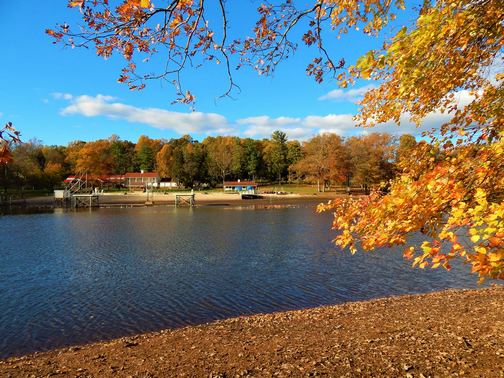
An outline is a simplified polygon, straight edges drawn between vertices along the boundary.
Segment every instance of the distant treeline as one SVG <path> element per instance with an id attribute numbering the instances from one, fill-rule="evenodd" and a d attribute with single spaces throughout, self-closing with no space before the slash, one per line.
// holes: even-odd
<path id="1" fill-rule="evenodd" d="M 121 140 L 116 136 L 91 142 L 75 141 L 65 146 L 46 146 L 35 140 L 24 143 L 16 147 L 13 152 L 14 161 L 7 165 L 0 177 L 2 187 L 24 189 L 50 189 L 61 187 L 64 179 L 70 174 L 85 173 L 96 175 L 123 174 L 127 172 L 157 171 L 162 178 L 168 178 L 186 187 L 217 186 L 226 180 L 255 180 L 261 182 L 298 182 L 317 184 L 320 191 L 335 185 L 359 186 L 366 188 L 385 182 L 394 176 L 397 160 L 417 143 L 412 135 L 404 135 L 399 138 L 383 133 L 371 133 L 366 135 L 343 138 L 335 134 L 321 134 L 303 142 L 288 139 L 284 132 L 275 130 L 270 139 L 259 140 L 227 136 L 209 137 L 200 142 L 187 135 L 180 138 L 167 140 L 153 139 L 142 135 L 136 143 Z"/>

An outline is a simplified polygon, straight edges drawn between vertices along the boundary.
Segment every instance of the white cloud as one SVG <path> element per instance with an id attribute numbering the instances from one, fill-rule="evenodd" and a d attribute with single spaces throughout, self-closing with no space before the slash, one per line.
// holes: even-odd
<path id="1" fill-rule="evenodd" d="M 460 108 L 462 108 L 471 103 L 471 102 L 477 97 L 469 92 L 471 91 L 466 90 L 462 90 L 455 93 L 454 100 L 453 102 Z"/>
<path id="2" fill-rule="evenodd" d="M 351 114 L 331 114 L 324 116 L 316 116 L 312 115 L 302 118 L 297 118 L 283 117 L 273 118 L 264 115 L 239 119 L 236 122 L 241 125 L 247 125 L 243 134 L 248 137 L 263 138 L 268 138 L 276 130 L 282 130 L 292 139 L 307 139 L 316 134 L 326 132 L 332 132 L 341 135 L 347 134 L 349 130 L 355 127 L 355 123 Z"/>
<path id="3" fill-rule="evenodd" d="M 309 116 L 305 117 L 304 122 L 305 125 L 310 127 L 319 129 L 320 132 L 332 132 L 341 135 L 345 135 L 348 131 L 353 129 L 356 125 L 352 114 L 330 114 L 325 116 Z"/>
<path id="4" fill-rule="evenodd" d="M 53 97 L 70 102 L 67 106 L 61 110 L 61 115 L 72 115 L 76 114 L 88 117 L 104 116 L 113 119 L 142 124 L 164 130 L 172 130 L 180 134 L 192 133 L 207 135 L 236 135 L 254 138 L 269 138 L 275 130 L 280 130 L 286 133 L 290 139 L 306 140 L 317 134 L 324 133 L 333 133 L 343 136 L 348 136 L 372 132 L 386 132 L 396 135 L 407 133 L 415 135 L 419 135 L 423 131 L 438 127 L 449 120 L 452 116 L 439 112 L 433 112 L 424 119 L 421 128 L 409 121 L 409 114 L 402 114 L 400 121 L 402 125 L 398 126 L 391 121 L 371 128 L 357 128 L 352 114 L 308 115 L 304 117 L 290 117 L 286 116 L 274 117 L 263 115 L 241 118 L 230 122 L 225 116 L 214 113 L 192 112 L 177 112 L 156 108 L 141 108 L 118 102 L 114 97 L 100 94 L 93 96 L 86 95 L 76 96 L 65 93 L 54 93 Z M 462 107 L 471 102 L 475 97 L 467 91 L 460 91 L 455 95 L 454 102 Z"/>
<path id="5" fill-rule="evenodd" d="M 248 126 L 248 127 L 243 133 L 246 137 L 257 138 L 266 138 L 270 136 L 274 131 L 278 129 L 274 126 L 263 126 L 251 125 L 253 126 Z"/>
<path id="6" fill-rule="evenodd" d="M 258 116 L 239 119 L 235 123 L 246 126 L 246 130 L 242 132 L 244 136 L 256 138 L 269 138 L 274 131 L 281 130 L 285 132 L 290 139 L 306 139 L 314 134 L 314 129 L 304 126 L 302 118 L 283 117 L 272 118 L 263 114 L 263 116 Z"/>
<path id="7" fill-rule="evenodd" d="M 57 99 L 58 100 L 62 99 L 66 100 L 70 100 L 74 97 L 71 94 L 58 92 L 53 92 L 55 93 L 52 93 L 53 98 Z"/>
<path id="8" fill-rule="evenodd" d="M 299 118 L 283 117 L 272 118 L 268 116 L 256 116 L 254 117 L 250 117 L 236 120 L 238 124 L 252 125 L 258 127 L 262 126 L 275 127 L 279 128 L 280 127 L 286 127 L 292 125 L 297 125 L 302 120 Z"/>
<path id="9" fill-rule="evenodd" d="M 333 90 L 319 97 L 318 100 L 346 101 L 355 102 L 361 98 L 365 93 L 371 89 L 375 88 L 375 86 L 371 84 L 362 87 L 348 90 L 338 89 Z"/>
<path id="10" fill-rule="evenodd" d="M 232 127 L 222 127 L 224 128 L 219 128 L 210 130 L 205 132 L 206 135 L 210 135 L 227 136 L 235 136 L 237 133 L 237 129 Z"/>
<path id="11" fill-rule="evenodd" d="M 141 108 L 117 102 L 112 102 L 115 98 L 111 96 L 100 95 L 94 96 L 83 95 L 74 97 L 70 95 L 58 97 L 61 98 L 71 100 L 71 103 L 61 111 L 62 115 L 78 114 L 88 117 L 104 116 L 111 119 L 122 120 L 133 123 L 139 123 L 160 129 L 173 130 L 180 134 L 204 132 L 207 133 L 214 133 L 217 131 L 230 131 L 227 120 L 224 116 L 214 113 L 192 112 L 188 113 L 168 111 L 160 108 Z"/>

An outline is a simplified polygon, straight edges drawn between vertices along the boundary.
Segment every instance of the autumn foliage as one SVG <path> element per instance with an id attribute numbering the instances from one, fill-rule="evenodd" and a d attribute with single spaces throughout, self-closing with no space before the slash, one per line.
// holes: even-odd
<path id="1" fill-rule="evenodd" d="M 8 122 L 4 127 L 0 129 L 0 165 L 6 165 L 12 161 L 12 154 L 11 150 L 14 145 L 21 143 L 20 136 L 20 132 L 14 128 L 11 122 Z"/>
<path id="2" fill-rule="evenodd" d="M 452 114 L 452 119 L 438 129 L 425 134 L 429 143 L 423 141 L 400 162 L 401 175 L 390 183 L 389 191 L 386 195 L 376 192 L 366 198 L 334 201 L 318 209 L 335 211 L 334 228 L 342 232 L 335 238 L 335 243 L 354 252 L 360 247 L 367 250 L 382 246 L 405 245 L 405 257 L 413 260 L 413 266 L 450 269 L 452 259 L 460 259 L 469 264 L 480 277 L 504 278 L 504 206 L 502 202 L 504 183 L 504 124 L 503 75 L 492 70 L 502 64 L 504 5 L 497 1 L 439 1 L 432 5 L 425 3 L 415 24 L 401 29 L 381 50 L 371 51 L 360 59 L 355 66 L 349 68 L 347 79 L 372 78 L 381 80 L 381 85 L 367 93 L 361 103 L 361 110 L 358 119 L 364 127 L 392 120 L 398 123 L 405 114 L 418 124 L 430 113 L 441 110 Z M 430 238 L 420 246 L 408 245 L 408 234 L 421 231 Z M 456 94 L 465 93 L 472 101 L 464 107 L 456 103 Z"/>
<path id="3" fill-rule="evenodd" d="M 108 57 L 114 52 L 122 53 L 127 63 L 118 80 L 140 90 L 148 79 L 173 79 L 180 103 L 192 103 L 196 99 L 188 89 L 183 91 L 180 76 L 185 68 L 210 62 L 223 63 L 229 78 L 229 86 L 224 95 L 229 95 L 236 86 L 231 69 L 236 59 L 235 69 L 248 65 L 262 75 L 270 74 L 299 47 L 291 35 L 300 36 L 300 44 L 315 48 L 317 55 L 307 65 L 305 73 L 320 82 L 329 77 L 345 87 L 359 80 L 376 80 L 379 85 L 364 96 L 357 119 L 364 128 L 388 122 L 400 123 L 408 119 L 419 125 L 432 112 L 444 112 L 452 117 L 447 123 L 426 134 L 424 139 L 400 159 L 399 176 L 377 185 L 369 197 L 338 199 L 319 208 L 335 213 L 333 227 L 340 232 L 334 242 L 355 252 L 360 248 L 367 250 L 382 246 L 405 245 L 405 257 L 413 259 L 413 265 L 450 268 L 450 262 L 455 259 L 464 260 L 481 277 L 504 278 L 504 211 L 502 202 L 504 182 L 503 128 L 504 118 L 502 61 L 504 40 L 504 6 L 501 0 L 444 0 L 424 1 L 421 6 L 409 10 L 418 14 L 415 21 L 392 31 L 393 35 L 380 48 L 367 52 L 354 65 L 348 66 L 345 59 L 333 59 L 324 44 L 323 31 L 330 30 L 338 39 L 350 30 L 360 30 L 366 34 L 378 34 L 389 25 L 407 4 L 401 0 L 363 0 L 359 1 L 313 0 L 304 8 L 290 0 L 263 3 L 257 9 L 257 20 L 249 36 L 230 38 L 225 1 L 183 0 L 152 2 L 148 0 L 123 0 L 113 7 L 107 0 L 69 1 L 69 7 L 79 7 L 86 26 L 75 33 L 67 23 L 46 31 L 57 41 L 74 46 L 94 46 L 98 55 Z M 332 166 L 330 154 L 321 143 L 319 153 L 300 160 L 294 170 L 323 182 L 332 175 L 344 175 L 347 168 Z M 136 59 L 148 60 L 160 51 L 166 52 L 166 65 L 162 73 L 139 74 Z M 422 232 L 430 239 L 420 246 L 408 245 L 407 235 L 415 232 Z M 222 19 L 218 25 L 209 24 L 205 6 L 213 6 Z M 313 150 L 324 140 L 313 140 Z M 463 95 L 467 101 L 463 105 L 458 99 Z M 301 33 L 291 33 L 296 28 L 301 28 Z"/>

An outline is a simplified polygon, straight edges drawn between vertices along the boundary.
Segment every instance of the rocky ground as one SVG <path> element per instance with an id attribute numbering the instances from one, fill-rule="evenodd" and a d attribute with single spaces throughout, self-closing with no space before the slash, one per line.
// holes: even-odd
<path id="1" fill-rule="evenodd" d="M 495 286 L 487 289 L 473 290 L 453 290 L 429 294 L 395 297 L 304 310 L 236 318 L 199 326 L 164 331 L 83 346 L 79 346 L 0 361 L 0 377 L 177 377 L 291 377 L 302 376 L 357 377 L 361 376 L 406 377 L 504 377 L 504 286 Z"/>

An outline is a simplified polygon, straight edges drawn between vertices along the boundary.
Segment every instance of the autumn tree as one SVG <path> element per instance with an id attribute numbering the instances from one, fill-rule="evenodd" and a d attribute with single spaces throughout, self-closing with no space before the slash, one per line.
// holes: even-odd
<path id="1" fill-rule="evenodd" d="M 174 147 L 171 143 L 166 143 L 156 155 L 156 161 L 157 171 L 161 178 L 168 178 L 173 179 L 175 178 L 173 166 L 174 162 Z"/>
<path id="2" fill-rule="evenodd" d="M 73 141 L 69 143 L 68 144 L 66 148 L 66 156 L 65 161 L 68 165 L 71 172 L 75 173 L 79 173 L 76 171 L 77 159 L 78 159 L 80 150 L 85 146 L 86 142 L 82 141 Z"/>
<path id="3" fill-rule="evenodd" d="M 360 185 L 365 191 L 368 195 L 370 187 L 376 187 L 392 178 L 393 174 L 393 169 L 392 162 L 394 158 L 394 148 L 390 134 L 378 133 L 372 133 L 368 135 L 358 136 L 349 138 L 346 143 L 350 159 L 350 168 L 352 175 L 352 183 Z"/>
<path id="4" fill-rule="evenodd" d="M 58 186 L 60 186 L 63 180 L 68 173 L 70 173 L 68 165 L 66 162 L 66 148 L 62 146 L 42 146 L 42 153 L 44 157 L 45 163 L 43 170 L 46 182 L 46 186 L 51 189 L 53 189 Z"/>
<path id="5" fill-rule="evenodd" d="M 360 1 L 312 0 L 304 8 L 300 2 L 286 1 L 268 2 L 257 7 L 257 21 L 249 36 L 229 36 L 226 4 L 224 0 L 209 3 L 204 1 L 163 1 L 156 6 L 149 0 L 123 0 L 117 7 L 104 0 L 89 1 L 78 0 L 68 2 L 71 7 L 79 7 L 85 24 L 78 29 L 64 23 L 46 32 L 56 40 L 73 46 L 94 46 L 98 55 L 108 58 L 116 51 L 128 61 L 118 79 L 134 89 L 142 89 L 146 80 L 160 78 L 173 81 L 180 102 L 193 103 L 194 97 L 191 92 L 183 89 L 180 78 L 185 68 L 207 62 L 221 63 L 229 78 L 228 95 L 235 87 L 231 66 L 250 66 L 263 75 L 272 74 L 282 61 L 292 55 L 298 46 L 295 39 L 299 37 L 302 44 L 315 47 L 316 55 L 306 68 L 306 73 L 318 82 L 334 77 L 343 88 L 360 79 L 377 80 L 378 85 L 364 96 L 357 120 L 364 127 L 390 122 L 402 123 L 405 117 L 418 124 L 429 114 L 444 111 L 452 118 L 436 132 L 429 133 L 430 141 L 418 145 L 412 154 L 417 161 L 427 162 L 418 166 L 403 166 L 404 173 L 390 184 L 388 194 L 373 193 L 370 197 L 335 201 L 324 208 L 335 212 L 334 228 L 340 232 L 335 241 L 343 247 L 370 249 L 387 245 L 406 244 L 406 235 L 412 232 L 424 232 L 432 239 L 420 248 L 413 246 L 406 247 L 406 256 L 422 267 L 428 266 L 449 268 L 451 259 L 460 259 L 468 263 L 482 277 L 504 277 L 504 235 L 502 193 L 503 181 L 504 137 L 502 52 L 504 41 L 504 6 L 501 0 L 425 0 L 418 9 L 411 6 L 411 12 L 417 12 L 417 18 L 399 29 L 392 29 L 392 35 L 382 46 L 363 55 L 354 65 L 348 66 L 344 59 L 335 60 L 325 46 L 323 31 L 330 30 L 339 37 L 353 29 L 376 35 L 393 20 L 398 9 L 405 9 L 404 0 L 364 0 Z M 141 63 L 160 50 L 167 60 L 161 72 L 152 73 Z M 209 12 L 220 15 L 220 24 L 209 22 Z M 442 160 L 429 160 L 433 149 L 428 146 L 434 146 Z M 457 102 L 457 96 L 462 94 L 470 100 L 463 106 Z M 466 235 L 470 240 L 469 244 L 460 243 Z"/>
<path id="6" fill-rule="evenodd" d="M 8 184 L 8 166 L 12 161 L 12 154 L 11 150 L 13 146 L 21 143 L 20 136 L 20 132 L 14 128 L 11 122 L 9 122 L 0 129 L 0 168 L 2 171 L 0 174 L 2 178 L 4 190 L 6 193 Z"/>
<path id="7" fill-rule="evenodd" d="M 80 173 L 84 173 L 94 175 L 107 175 L 114 170 L 114 161 L 111 154 L 110 143 L 108 140 L 98 140 L 91 142 L 87 142 L 80 148 L 78 150 L 75 162 L 75 172 Z"/>
<path id="8" fill-rule="evenodd" d="M 10 121 L 0 129 L 0 164 L 6 164 L 12 162 L 12 157 L 11 148 L 15 145 L 21 143 L 20 136 L 20 132 L 14 128 L 14 127 Z"/>
<path id="9" fill-rule="evenodd" d="M 468 264 L 481 277 L 504 278 L 504 210 L 502 189 L 504 185 L 504 98 L 503 75 L 492 68 L 501 60 L 504 37 L 504 5 L 498 1 L 438 1 L 434 3 L 425 2 L 415 23 L 403 28 L 379 50 L 371 51 L 349 69 L 349 78 L 363 77 L 381 80 L 380 86 L 367 93 L 361 103 L 361 109 L 358 119 L 362 126 L 370 126 L 389 121 L 399 122 L 403 114 L 408 114 L 413 122 L 420 123 L 431 112 L 446 111 L 452 118 L 437 131 L 428 132 L 429 142 L 422 141 L 400 161 L 401 176 L 392 181 L 387 196 L 376 193 L 363 199 L 336 200 L 320 208 L 336 212 L 333 227 L 341 233 L 336 238 L 337 244 L 354 252 L 359 248 L 367 250 L 389 245 L 406 245 L 404 255 L 422 268 L 429 266 L 450 269 L 452 260 L 460 260 Z M 422 232 L 430 238 L 421 245 L 407 245 L 407 236 L 413 232 Z M 462 107 L 456 100 L 462 93 L 470 98 L 470 103 Z"/>
<path id="10" fill-rule="evenodd" d="M 396 161 L 399 162 L 409 157 L 414 150 L 417 144 L 415 137 L 409 134 L 404 134 L 399 137 L 399 143 L 396 150 Z"/>
<path id="11" fill-rule="evenodd" d="M 234 137 L 207 137 L 203 142 L 207 152 L 209 172 L 220 178 L 224 184 L 226 177 L 232 173 L 238 172 L 240 168 L 240 155 L 236 152 L 238 147 L 240 149 L 238 138 Z"/>
<path id="12" fill-rule="evenodd" d="M 297 163 L 293 165 L 291 169 L 299 175 L 303 176 L 310 182 L 316 181 L 317 185 L 317 191 L 325 191 L 326 183 L 337 180 L 341 180 L 343 174 L 342 169 L 342 157 L 343 143 L 342 138 L 335 134 L 326 133 L 314 137 L 304 143 L 302 148 L 303 156 Z"/>
<path id="13" fill-rule="evenodd" d="M 64 23 L 45 31 L 58 43 L 63 43 L 71 47 L 94 46 L 97 55 L 108 58 L 115 53 L 122 55 L 126 62 L 117 81 L 127 84 L 133 91 L 143 89 L 147 80 L 162 79 L 174 84 L 178 102 L 191 103 L 195 100 L 191 92 L 183 87 L 181 77 L 188 67 L 200 66 L 206 63 L 222 64 L 228 77 L 228 86 L 222 96 L 228 95 L 238 87 L 233 77 L 233 68 L 251 67 L 263 75 L 272 74 L 280 62 L 293 54 L 298 44 L 295 38 L 305 45 L 317 47 L 317 54 L 306 68 L 306 72 L 318 82 L 322 82 L 324 74 L 328 73 L 333 77 L 345 64 L 344 59 L 335 60 L 325 47 L 322 32 L 324 28 L 333 28 L 339 35 L 359 26 L 367 34 L 375 34 L 396 17 L 391 11 L 404 8 L 404 0 L 366 0 L 361 7 L 360 2 L 342 2 L 335 0 L 311 0 L 304 9 L 289 0 L 263 3 L 257 9 L 257 20 L 249 36 L 232 35 L 228 27 L 228 11 L 226 1 L 220 0 L 213 2 L 204 1 L 163 0 L 155 4 L 149 0 L 123 0 L 117 5 L 107 0 L 69 0 L 68 5 L 80 9 L 84 25 L 75 26 Z M 167 59 L 157 73 L 146 67 L 146 62 L 159 51 Z M 292 33 L 298 25 L 306 29 L 299 33 Z"/>

